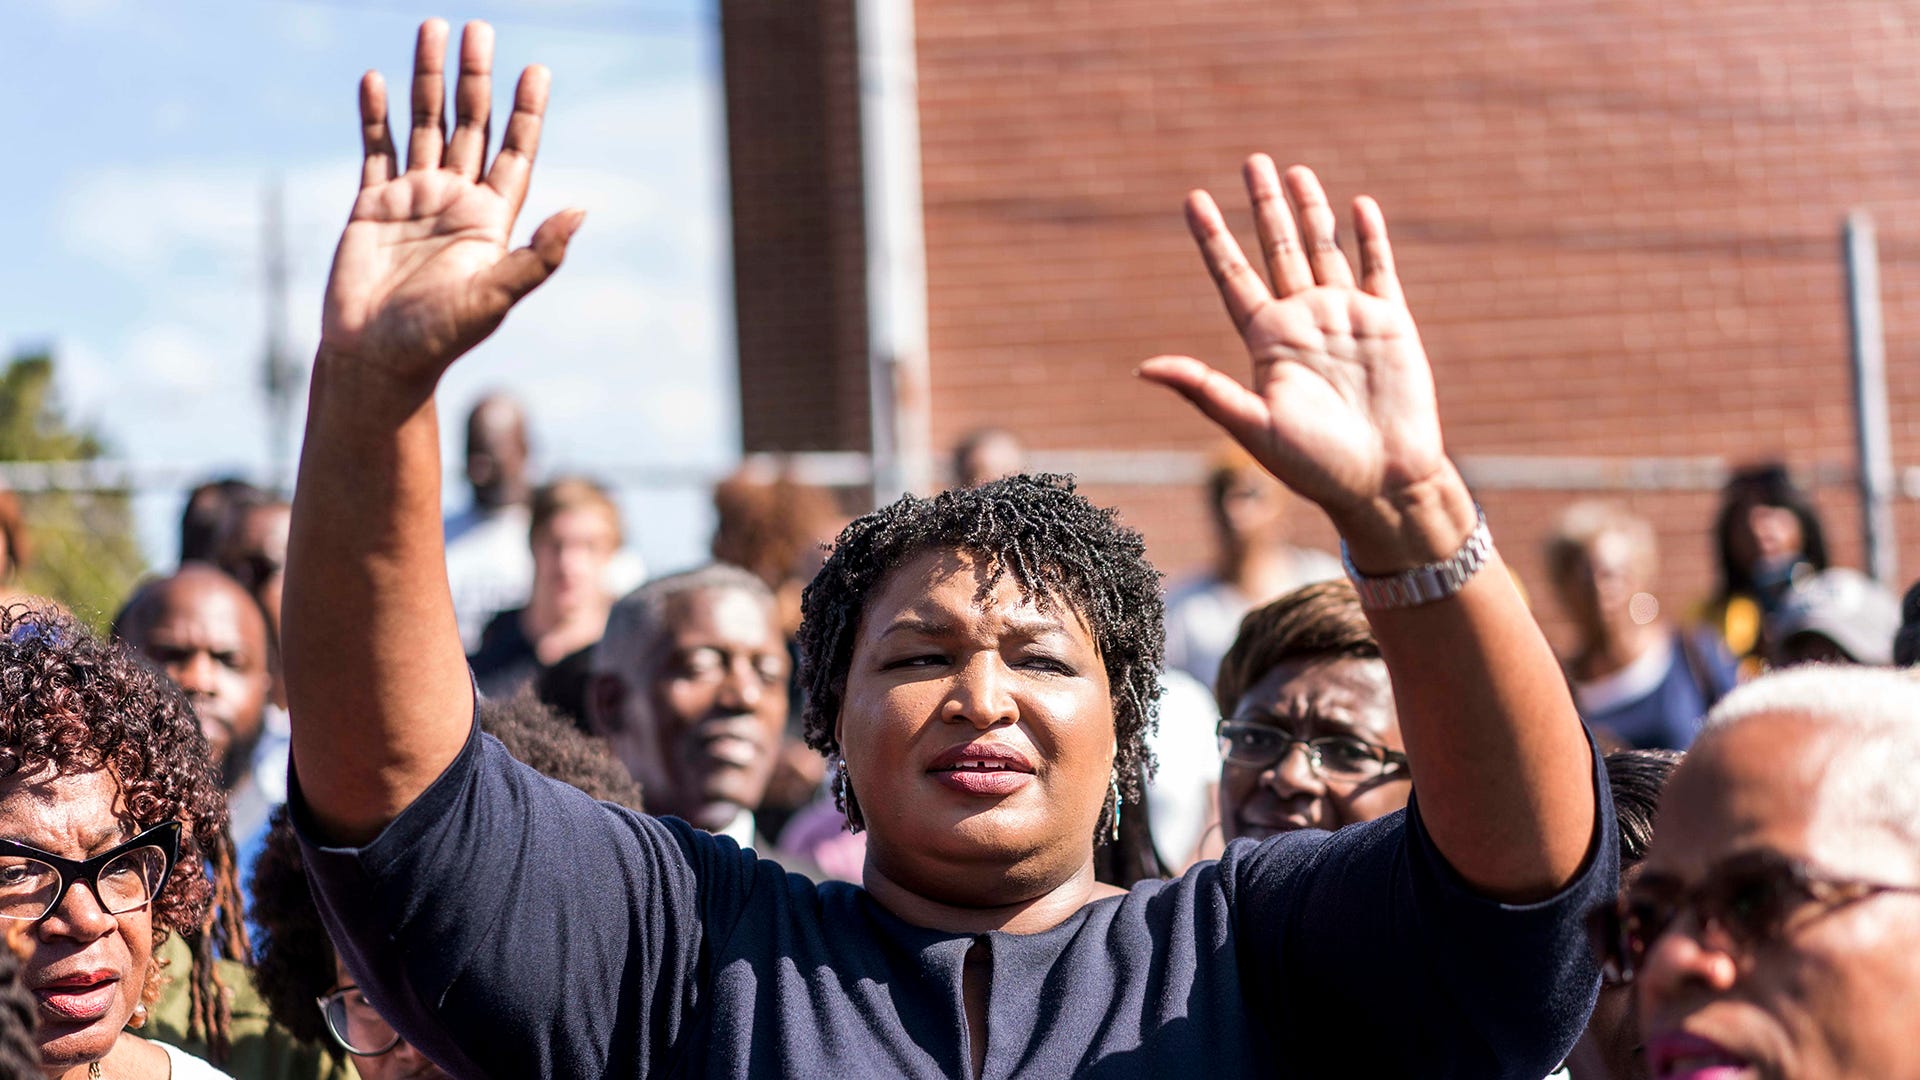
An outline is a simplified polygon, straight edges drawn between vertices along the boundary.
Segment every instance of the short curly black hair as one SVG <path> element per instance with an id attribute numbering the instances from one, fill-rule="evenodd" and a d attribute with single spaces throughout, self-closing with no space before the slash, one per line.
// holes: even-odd
<path id="1" fill-rule="evenodd" d="M 97 637 L 70 615 L 49 605 L 13 604 L 0 608 L 0 777 L 49 770 L 55 775 L 72 776 L 107 768 L 117 779 L 131 827 L 137 831 L 177 819 L 184 829 L 175 869 L 151 906 L 156 952 L 169 933 L 180 933 L 192 949 L 190 1029 L 224 1058 L 228 1039 L 228 995 L 215 974 L 215 948 L 236 959 L 247 953 L 225 794 L 184 692 L 124 645 Z"/>
<path id="2" fill-rule="evenodd" d="M 805 701 L 803 723 L 807 744 L 836 762 L 842 754 L 834 733 L 860 622 L 869 600 L 881 590 L 894 570 L 931 550 L 961 550 L 984 562 L 987 572 L 983 593 L 1009 573 L 1024 595 L 1041 604 L 1064 602 L 1086 620 L 1106 670 L 1113 698 L 1117 744 L 1116 777 L 1123 799 L 1138 803 L 1154 762 L 1145 740 L 1155 722 L 1164 646 L 1164 614 L 1160 574 L 1147 559 L 1142 535 L 1121 523 L 1114 510 L 1098 507 L 1076 492 L 1072 478 L 1053 474 L 1014 475 L 972 488 L 949 490 L 929 500 L 908 496 L 856 520 L 840 534 L 820 571 L 805 590 L 797 639 Z M 1096 840 L 1111 835 L 1112 800 L 1101 813 Z M 842 794 L 840 803 L 857 822 L 858 811 Z"/>
<path id="3" fill-rule="evenodd" d="M 336 1059 L 345 1053 L 328 1033 L 315 1001 L 335 986 L 334 952 L 306 877 L 301 850 L 284 806 L 274 811 L 264 845 L 251 870 L 252 904 L 249 914 L 258 930 L 253 979 L 274 1020 L 298 1038 L 318 1045 Z M 641 789 L 603 740 L 579 732 L 568 720 L 525 692 L 508 699 L 484 699 L 477 708 L 481 729 L 499 740 L 512 756 L 545 775 L 577 787 L 595 799 L 641 811 Z"/>

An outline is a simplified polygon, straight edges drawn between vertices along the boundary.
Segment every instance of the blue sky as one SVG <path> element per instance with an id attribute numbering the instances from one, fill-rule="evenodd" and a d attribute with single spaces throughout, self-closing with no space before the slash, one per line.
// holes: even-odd
<path id="1" fill-rule="evenodd" d="M 0 351 L 49 343 L 58 355 L 64 403 L 106 435 L 120 457 L 192 470 L 265 467 L 270 443 L 258 372 L 266 325 L 260 277 L 264 192 L 275 183 L 284 191 L 291 285 L 287 334 L 303 363 L 315 343 L 325 270 L 358 180 L 355 84 L 370 66 L 404 89 L 415 25 L 422 17 L 487 18 L 497 29 L 496 114 L 504 116 L 518 68 L 538 60 L 554 70 L 554 90 L 539 162 L 516 241 L 553 210 L 576 204 L 590 211 L 562 272 L 521 306 L 497 335 L 451 371 L 440 392 L 449 450 L 467 404 L 487 388 L 511 388 L 531 406 L 538 467 L 622 478 L 656 464 L 724 467 L 737 453 L 723 114 L 716 21 L 709 0 L 496 0 L 440 9 L 383 0 L 8 0 L 0 93 L 10 102 L 7 165 L 0 172 Z M 631 535 L 655 569 L 697 560 L 710 527 L 703 490 L 620 485 Z M 170 560 L 179 492 L 161 490 L 138 500 L 148 558 Z"/>

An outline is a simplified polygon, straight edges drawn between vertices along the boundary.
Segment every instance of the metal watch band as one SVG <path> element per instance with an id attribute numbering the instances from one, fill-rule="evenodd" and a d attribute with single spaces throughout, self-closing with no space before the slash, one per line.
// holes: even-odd
<path id="1" fill-rule="evenodd" d="M 1343 540 L 1341 550 L 1343 565 L 1364 609 L 1375 610 L 1408 608 L 1435 602 L 1456 595 L 1488 561 L 1493 551 L 1492 539 L 1484 511 L 1476 504 L 1476 527 L 1456 552 L 1446 559 L 1390 575 L 1369 576 L 1356 569 Z"/>

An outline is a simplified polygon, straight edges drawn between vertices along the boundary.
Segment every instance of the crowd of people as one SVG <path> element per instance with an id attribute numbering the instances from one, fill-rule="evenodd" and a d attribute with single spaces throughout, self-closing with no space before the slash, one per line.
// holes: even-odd
<path id="1" fill-rule="evenodd" d="M 527 415 L 509 396 L 489 395 L 465 419 L 468 504 L 442 519 L 435 388 L 442 374 L 560 266 L 581 214 L 563 210 L 510 251 L 547 104 L 545 69 L 522 74 L 500 149 L 488 160 L 491 30 L 465 29 L 447 124 L 446 25 L 419 30 L 406 158 L 400 158 L 377 73 L 359 88 L 366 168 L 326 293 L 304 456 L 292 499 L 229 478 L 187 497 L 177 567 L 140 584 L 101 635 L 49 598 L 10 596 L 0 623 L 0 1076 L 264 1080 L 431 1077 L 1226 1075 L 1920 1080 L 1920 1045 L 1904 1025 L 1920 1008 L 1920 682 L 1920 587 L 1902 605 L 1870 577 L 1832 564 L 1814 507 L 1777 464 L 1736 471 L 1710 524 L 1719 576 L 1692 611 L 1658 598 L 1655 528 L 1620 502 L 1570 504 L 1543 553 L 1573 643 L 1556 657 L 1442 442 L 1431 376 L 1377 204 L 1353 201 L 1356 266 L 1334 241 L 1335 212 L 1313 172 L 1254 155 L 1244 169 L 1262 259 L 1250 263 L 1206 192 L 1188 197 L 1186 221 L 1254 365 L 1244 384 L 1191 357 L 1155 357 L 1139 375 L 1188 399 L 1227 436 L 1204 485 L 1219 555 L 1203 572 L 1165 584 L 1137 533 L 1061 476 L 1028 473 L 1017 437 L 984 429 L 956 446 L 949 489 L 857 513 L 788 473 L 745 470 L 717 486 L 711 563 L 651 577 L 627 549 L 613 496 L 586 476 L 533 481 Z M 1290 545 L 1289 490 L 1331 518 L 1340 554 Z M 0 582 L 31 556 L 31 522 L 0 492 Z"/>

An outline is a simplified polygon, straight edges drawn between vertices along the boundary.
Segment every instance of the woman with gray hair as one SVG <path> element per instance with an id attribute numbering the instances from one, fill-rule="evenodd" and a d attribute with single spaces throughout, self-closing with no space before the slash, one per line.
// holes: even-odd
<path id="1" fill-rule="evenodd" d="M 1920 764 L 1920 684 L 1907 674 L 1849 666 L 1810 665 L 1764 676 L 1734 691 L 1710 713 L 1700 737 L 1661 795 L 1659 826 L 1643 868 L 1615 904 L 1596 913 L 1596 941 L 1611 981 L 1635 984 L 1646 1065 L 1655 1078 L 1707 1076 L 1908 1079 L 1920 1077 L 1920 1041 L 1912 1037 L 1913 1012 L 1920 990 L 1920 794 L 1912 780 Z"/>
<path id="2" fill-rule="evenodd" d="M 1658 562 L 1652 525 L 1616 503 L 1585 500 L 1565 510 L 1547 544 L 1546 557 L 1554 589 L 1580 637 L 1565 662 L 1580 714 L 1597 731 L 1631 747 L 1683 749 L 1693 740 L 1698 720 L 1737 681 L 1734 663 L 1715 634 L 1685 632 L 1663 617 L 1659 601 L 1650 590 Z"/>

